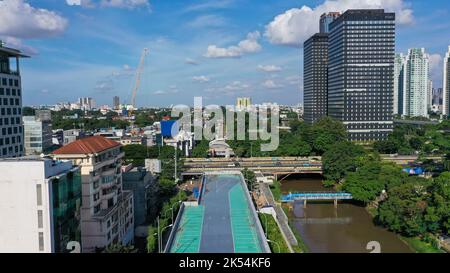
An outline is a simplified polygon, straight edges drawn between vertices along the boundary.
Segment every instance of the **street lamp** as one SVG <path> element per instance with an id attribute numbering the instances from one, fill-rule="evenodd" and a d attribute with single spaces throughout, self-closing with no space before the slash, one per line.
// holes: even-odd
<path id="1" fill-rule="evenodd" d="M 277 252 L 280 253 L 281 253 L 281 249 L 279 244 L 277 242 L 270 240 L 267 239 L 267 242 L 271 243 L 275 243 L 277 246 L 279 251 Z"/>
<path id="2" fill-rule="evenodd" d="M 172 206 L 172 207 L 168 209 L 164 212 L 164 216 L 168 215 L 167 214 L 167 211 L 171 210 L 171 214 L 172 212 L 171 217 L 172 215 L 171 222 L 173 225 L 174 221 L 174 214 L 173 210 L 175 206 L 180 204 L 181 203 L 180 199 L 178 202 L 173 205 Z"/>

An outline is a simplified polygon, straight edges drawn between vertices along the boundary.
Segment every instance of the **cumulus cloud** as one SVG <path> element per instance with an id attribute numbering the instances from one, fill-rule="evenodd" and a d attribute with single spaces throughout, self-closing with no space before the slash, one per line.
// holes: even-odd
<path id="1" fill-rule="evenodd" d="M 270 79 L 268 80 L 267 80 L 262 84 L 263 86 L 264 87 L 268 89 L 278 89 L 284 87 L 283 85 L 275 83 L 275 81 Z"/>
<path id="2" fill-rule="evenodd" d="M 23 0 L 4 0 L 0 2 L 0 35 L 21 39 L 40 38 L 50 37 L 62 34 L 66 29 L 68 22 L 67 20 L 55 12 L 44 9 L 38 9 L 33 7 Z"/>
<path id="3" fill-rule="evenodd" d="M 278 66 L 272 65 L 259 65 L 258 68 L 258 70 L 265 72 L 278 72 L 282 70 L 282 68 Z"/>
<path id="4" fill-rule="evenodd" d="M 207 47 L 207 52 L 203 55 L 208 58 L 238 58 L 242 56 L 247 53 L 255 53 L 261 50 L 262 48 L 258 41 L 261 37 L 260 32 L 256 31 L 248 34 L 246 39 L 241 41 L 235 46 L 231 46 L 227 48 L 221 48 L 215 45 L 211 45 Z"/>
<path id="5" fill-rule="evenodd" d="M 206 76 L 202 76 L 204 75 L 200 76 L 196 76 L 192 77 L 192 80 L 197 82 L 206 83 L 210 81 L 210 78 Z"/>
<path id="6" fill-rule="evenodd" d="M 86 8 L 92 8 L 100 6 L 102 7 L 125 8 L 129 9 L 133 9 L 143 7 L 150 7 L 150 3 L 149 0 L 66 0 L 66 4 L 73 6 L 80 6 Z"/>
<path id="7" fill-rule="evenodd" d="M 33 55 L 37 55 L 39 52 L 36 48 L 29 46 L 23 43 L 21 39 L 16 38 L 7 36 L 0 36 L 0 40 L 5 43 L 6 46 L 9 47 L 20 50 L 22 52 L 25 54 L 33 56 Z"/>
<path id="8" fill-rule="evenodd" d="M 343 12 L 349 9 L 376 8 L 383 8 L 387 11 L 396 13 L 397 24 L 402 25 L 408 25 L 414 23 L 414 18 L 412 9 L 410 9 L 408 4 L 403 0 L 327 0 L 322 4 L 312 8 L 306 5 L 300 8 L 295 8 L 288 10 L 274 18 L 266 27 L 265 36 L 271 43 L 281 45 L 298 47 L 303 45 L 304 41 L 319 30 L 319 21 L 320 17 L 323 13 L 335 11 Z"/>
<path id="9" fill-rule="evenodd" d="M 102 6 L 106 7 L 125 8 L 132 9 L 140 7 L 150 7 L 150 2 L 147 0 L 102 0 L 100 4 Z"/>

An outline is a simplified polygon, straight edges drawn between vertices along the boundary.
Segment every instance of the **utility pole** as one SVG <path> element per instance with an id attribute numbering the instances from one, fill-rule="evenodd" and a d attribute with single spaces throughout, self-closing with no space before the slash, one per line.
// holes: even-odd
<path id="1" fill-rule="evenodd" d="M 174 175 L 175 183 L 179 182 L 177 180 L 177 149 L 178 143 L 176 143 L 175 147 L 175 151 L 174 158 L 175 162 L 174 167 L 175 165 L 174 170 Z"/>

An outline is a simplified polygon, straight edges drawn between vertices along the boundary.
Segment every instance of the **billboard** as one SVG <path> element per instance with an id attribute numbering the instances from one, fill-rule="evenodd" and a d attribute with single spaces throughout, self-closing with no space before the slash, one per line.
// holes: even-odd
<path id="1" fill-rule="evenodd" d="M 162 122 L 161 120 L 161 132 L 163 137 L 175 137 L 178 133 L 179 129 L 176 120 L 166 120 L 168 121 L 163 120 Z"/>

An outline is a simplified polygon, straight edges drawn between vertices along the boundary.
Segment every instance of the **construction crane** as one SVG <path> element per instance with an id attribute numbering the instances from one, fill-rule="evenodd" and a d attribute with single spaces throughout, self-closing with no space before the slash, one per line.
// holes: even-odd
<path id="1" fill-rule="evenodd" d="M 132 91 L 132 96 L 131 103 L 130 115 L 130 117 L 132 113 L 136 108 L 136 98 L 137 92 L 140 87 L 141 81 L 141 75 L 144 68 L 145 60 L 146 57 L 149 51 L 148 48 L 144 48 L 141 56 L 139 65 L 136 71 L 136 78 L 135 85 Z"/>

